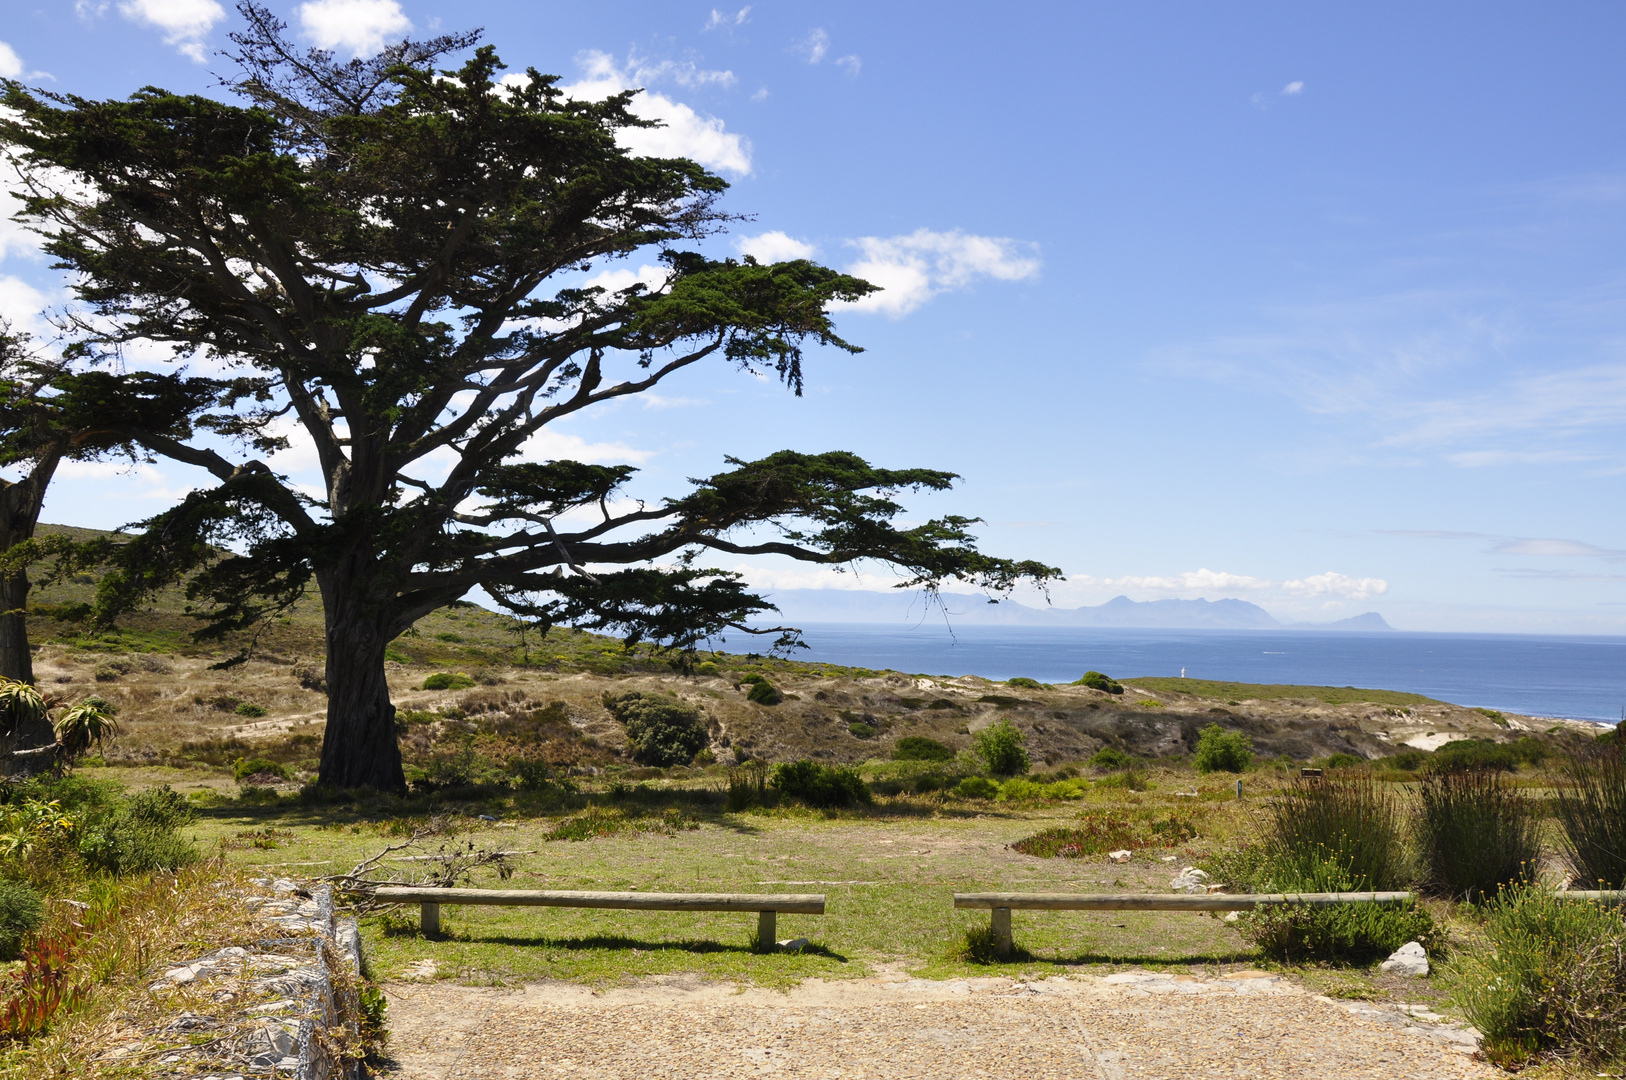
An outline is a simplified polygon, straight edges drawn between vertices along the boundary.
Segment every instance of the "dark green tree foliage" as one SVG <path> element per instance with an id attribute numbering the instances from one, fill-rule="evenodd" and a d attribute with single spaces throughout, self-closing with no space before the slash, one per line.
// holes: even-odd
<path id="1" fill-rule="evenodd" d="M 1203 774 L 1219 771 L 1238 773 L 1245 771 L 1255 758 L 1251 740 L 1245 733 L 1225 729 L 1216 723 L 1210 723 L 1201 730 L 1195 755 L 1195 765 L 1198 771 Z"/>
<path id="2" fill-rule="evenodd" d="M 1122 685 L 1116 680 L 1100 672 L 1091 670 L 1087 672 L 1073 684 L 1083 686 L 1116 695 L 1124 693 Z"/>
<path id="3" fill-rule="evenodd" d="M 499 86 L 503 65 L 487 46 L 450 71 L 439 65 L 476 44 L 474 34 L 397 44 L 372 59 L 339 63 L 327 52 L 298 50 L 265 8 L 242 5 L 249 29 L 235 36 L 240 105 L 148 88 L 125 100 L 92 100 L 6 85 L 0 137 L 24 167 L 25 210 L 96 319 L 79 327 L 88 348 L 144 339 L 236 364 L 259 383 L 221 398 L 198 439 L 133 424 L 123 433 L 144 449 L 200 468 L 214 478 L 120 549 L 98 601 L 104 618 L 181 577 L 210 634 L 241 632 L 316 585 L 326 614 L 328 717 L 319 778 L 324 785 L 402 790 L 404 781 L 384 670 L 385 646 L 419 619 L 477 587 L 543 628 L 564 622 L 687 651 L 771 608 L 736 575 L 704 567 L 704 554 L 774 554 L 835 566 L 871 558 L 903 568 L 905 585 L 931 591 L 953 579 L 1001 594 L 1022 580 L 1048 581 L 1054 568 L 982 555 L 963 516 L 899 528 L 897 492 L 947 489 L 955 478 L 945 471 L 880 469 L 849 453 L 781 453 L 729 467 L 662 502 L 612 510 L 631 468 L 527 459 L 527 445 L 550 423 L 646 390 L 704 360 L 771 374 L 800 393 L 806 343 L 858 351 L 834 332 L 829 306 L 865 296 L 873 286 L 804 260 L 771 265 L 705 257 L 682 246 L 723 228 L 722 181 L 689 160 L 631 157 L 616 135 L 641 125 L 624 93 L 595 103 L 571 100 L 538 71 Z M 321 498 L 310 498 L 256 457 L 284 444 L 274 425 L 286 416 L 304 428 L 326 477 Z M 659 287 L 583 288 L 578 275 L 608 261 L 654 251 L 669 275 Z M 597 508 L 597 521 L 562 514 Z"/>
<path id="4" fill-rule="evenodd" d="M 872 795 L 857 771 L 849 768 L 826 765 L 808 760 L 775 764 L 766 783 L 785 797 L 796 799 L 811 807 L 823 809 L 846 807 L 873 802 Z"/>
<path id="5" fill-rule="evenodd" d="M 906 736 L 897 740 L 892 753 L 893 760 L 938 761 L 952 760 L 955 755 L 953 749 L 942 743 L 924 736 Z"/>
<path id="6" fill-rule="evenodd" d="M 973 737 L 972 752 L 987 773 L 997 776 L 1013 776 L 1025 774 L 1030 767 L 1030 759 L 1025 747 L 1025 735 L 1008 720 L 1003 719 L 977 732 Z"/>
<path id="7" fill-rule="evenodd" d="M 699 709 L 680 700 L 655 694 L 630 692 L 619 696 L 606 695 L 604 703 L 614 718 L 625 726 L 628 739 L 635 760 L 643 764 L 658 767 L 690 764 L 696 755 L 708 745 L 709 739 L 704 719 Z"/>

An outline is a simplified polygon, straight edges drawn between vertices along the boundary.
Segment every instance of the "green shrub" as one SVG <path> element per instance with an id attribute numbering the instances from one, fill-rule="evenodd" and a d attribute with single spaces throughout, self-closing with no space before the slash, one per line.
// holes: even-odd
<path id="1" fill-rule="evenodd" d="M 953 749 L 944 744 L 933 739 L 921 736 L 906 736 L 897 740 L 892 753 L 893 760 L 906 761 L 950 761 L 955 755 Z"/>
<path id="2" fill-rule="evenodd" d="M 256 775 L 268 774 L 285 780 L 289 779 L 289 772 L 286 766 L 264 758 L 238 758 L 233 765 L 233 775 L 236 780 L 241 781 Z"/>
<path id="3" fill-rule="evenodd" d="M 876 734 L 877 729 L 871 725 L 863 722 L 855 722 L 850 724 L 848 729 L 850 734 L 854 737 L 860 739 L 868 739 L 872 737 Z"/>
<path id="4" fill-rule="evenodd" d="M 963 944 L 955 951 L 953 958 L 967 962 L 982 965 L 997 963 L 1003 959 L 1020 959 L 1024 957 L 1015 956 L 1003 958 L 998 955 L 999 943 L 994 933 L 990 920 L 980 920 L 964 928 Z"/>
<path id="5" fill-rule="evenodd" d="M 1393 890 L 1402 888 L 1411 878 L 1402 841 L 1401 823 L 1393 797 L 1365 772 L 1345 772 L 1325 779 L 1295 778 L 1270 804 L 1269 840 L 1276 883 L 1268 891 L 1307 891 Z M 1310 890 L 1307 881 L 1335 878 L 1344 883 L 1335 888 Z"/>
<path id="6" fill-rule="evenodd" d="M 774 766 L 767 783 L 783 796 L 796 799 L 813 808 L 836 808 L 872 802 L 871 794 L 858 772 L 849 768 L 830 766 L 803 759 L 793 763 L 781 763 Z"/>
<path id="7" fill-rule="evenodd" d="M 1225 729 L 1215 722 L 1201 729 L 1195 757 L 1195 764 L 1198 771 L 1204 774 L 1220 771 L 1239 773 L 1245 771 L 1255 758 L 1251 740 L 1245 733 Z"/>
<path id="8" fill-rule="evenodd" d="M 1511 772 L 1523 764 L 1539 764 L 1549 754 L 1546 745 L 1527 736 L 1512 743 L 1498 743 L 1491 740 L 1475 739 L 1453 740 L 1443 745 L 1431 755 L 1427 766 L 1432 770 L 1461 769 L 1492 769 Z"/>
<path id="9" fill-rule="evenodd" d="M 711 661 L 706 661 L 701 663 L 696 667 L 695 672 L 698 676 L 707 677 L 717 676 L 720 670 L 717 664 Z"/>
<path id="10" fill-rule="evenodd" d="M 1581 1058 L 1600 1064 L 1626 1058 L 1626 917 L 1618 907 L 1557 899 L 1549 890 L 1533 886 L 1508 889 L 1488 906 L 1484 945 L 1454 960 L 1449 973 L 1455 999 L 1483 1037 L 1483 1051 L 1489 1059 L 1503 1066 L 1519 1065 L 1548 1054 Z"/>
<path id="11" fill-rule="evenodd" d="M 681 700 L 654 694 L 631 692 L 616 697 L 606 696 L 604 703 L 613 716 L 625 726 L 634 759 L 642 764 L 658 767 L 689 764 L 710 741 L 700 709 Z"/>
<path id="12" fill-rule="evenodd" d="M 1431 755 L 1428 751 L 1413 748 L 1406 749 L 1382 759 L 1380 763 L 1387 768 L 1409 772 L 1416 771 L 1423 767 Z"/>
<path id="13" fill-rule="evenodd" d="M 997 776 L 1012 776 L 1026 773 L 1030 766 L 1030 760 L 1025 748 L 1025 735 L 1005 718 L 985 728 L 973 735 L 972 752 L 988 773 Z"/>
<path id="14" fill-rule="evenodd" d="M 955 786 L 953 790 L 955 795 L 961 798 L 994 799 L 999 793 L 1000 786 L 988 778 L 977 776 L 963 778 Z"/>
<path id="15" fill-rule="evenodd" d="M 783 701 L 783 694 L 765 679 L 760 679 L 753 683 L 747 694 L 747 701 L 766 706 L 775 706 Z"/>
<path id="16" fill-rule="evenodd" d="M 1047 689 L 1046 685 L 1034 679 L 1025 677 L 1016 677 L 1005 680 L 1007 686 L 1032 689 Z"/>
<path id="17" fill-rule="evenodd" d="M 44 903 L 39 894 L 26 883 L 0 878 L 0 960 L 9 961 L 16 959 L 24 940 L 40 926 L 44 917 Z"/>
<path id="18" fill-rule="evenodd" d="M 196 810 L 185 798 L 166 785 L 137 794 L 109 813 L 98 814 L 80 833 L 79 852 L 91 866 L 116 874 L 140 873 L 160 870 L 171 871 L 196 861 L 199 856 L 192 842 L 176 831 L 196 819 Z"/>
<path id="19" fill-rule="evenodd" d="M 1444 939 L 1429 913 L 1412 902 L 1400 905 L 1360 903 L 1321 907 L 1290 905 L 1262 907 L 1242 914 L 1235 924 L 1242 936 L 1272 958 L 1289 962 L 1308 959 L 1368 961 L 1392 952 L 1407 942 L 1416 941 L 1432 952 L 1439 948 Z"/>
<path id="20" fill-rule="evenodd" d="M 268 709 L 263 705 L 251 702 L 241 702 L 235 706 L 234 711 L 236 715 L 253 718 L 262 717 L 268 715 Z"/>
<path id="21" fill-rule="evenodd" d="M 1626 746 L 1618 742 L 1599 749 L 1591 749 L 1568 760 L 1565 770 L 1569 784 L 1558 784 L 1558 816 L 1564 831 L 1566 854 L 1576 876 L 1590 888 L 1626 889 Z"/>
<path id="22" fill-rule="evenodd" d="M 1088 760 L 1088 764 L 1094 768 L 1105 771 L 1117 771 L 1132 767 L 1135 763 L 1135 759 L 1126 753 L 1114 747 L 1104 746 L 1095 752 Z"/>
<path id="23" fill-rule="evenodd" d="M 1472 710 L 1483 715 L 1499 726 L 1506 728 L 1510 726 L 1504 714 L 1499 711 L 1487 708 L 1475 708 Z"/>
<path id="24" fill-rule="evenodd" d="M 1136 767 L 1130 767 L 1096 781 L 1096 786 L 1104 788 L 1122 788 L 1130 791 L 1141 792 L 1151 790 L 1152 786 L 1145 773 Z"/>
<path id="25" fill-rule="evenodd" d="M 1473 901 L 1495 896 L 1502 887 L 1534 878 L 1540 859 L 1540 823 L 1532 805 L 1498 773 L 1487 769 L 1460 769 L 1426 774 L 1422 780 L 1417 835 L 1427 881 L 1433 891 L 1452 898 Z"/>
<path id="26" fill-rule="evenodd" d="M 1325 765 L 1326 769 L 1338 769 L 1360 767 L 1367 765 L 1367 759 L 1354 754 L 1342 753 L 1334 753 L 1326 759 Z"/>
<path id="27" fill-rule="evenodd" d="M 752 685 L 766 681 L 764 676 L 758 673 L 751 672 L 740 676 L 738 680 L 739 685 Z"/>
<path id="28" fill-rule="evenodd" d="M 421 687 L 425 690 L 458 690 L 470 688 L 476 685 L 476 681 L 470 676 L 464 673 L 438 672 L 427 677 Z"/>
<path id="29" fill-rule="evenodd" d="M 731 812 L 738 812 L 753 806 L 762 805 L 766 800 L 768 769 L 764 762 L 749 761 L 728 769 L 729 789 L 725 808 Z"/>
<path id="30" fill-rule="evenodd" d="M 1123 686 L 1116 680 L 1100 672 L 1091 670 L 1087 672 L 1072 684 L 1116 695 L 1124 692 Z"/>
<path id="31" fill-rule="evenodd" d="M 538 758 L 514 758 L 508 762 L 508 771 L 513 776 L 515 785 L 522 790 L 531 791 L 542 791 L 551 788 L 553 779 L 553 771 L 546 760 Z"/>

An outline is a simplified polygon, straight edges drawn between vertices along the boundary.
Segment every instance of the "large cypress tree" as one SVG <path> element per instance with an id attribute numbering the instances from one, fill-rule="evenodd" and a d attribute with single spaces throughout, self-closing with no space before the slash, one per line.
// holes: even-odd
<path id="1" fill-rule="evenodd" d="M 870 293 L 871 285 L 804 260 L 770 265 L 708 258 L 682 246 L 723 228 L 722 181 L 689 160 L 633 157 L 617 144 L 618 131 L 647 124 L 629 111 L 630 93 L 595 102 L 572 101 L 538 71 L 504 85 L 496 53 L 481 46 L 455 71 L 435 64 L 476 44 L 472 34 L 398 45 L 371 59 L 340 63 L 324 51 L 295 49 L 266 9 L 242 5 L 249 30 L 235 36 L 241 105 L 147 88 L 124 101 L 96 101 L 6 84 L 0 132 L 27 176 L 24 215 L 76 279 L 86 343 L 159 342 L 252 372 L 254 393 L 228 392 L 190 438 L 132 425 L 126 434 L 147 450 L 206 469 L 218 482 L 146 523 L 102 588 L 108 612 L 184 575 L 211 633 L 244 628 L 316 584 L 324 607 L 330 704 L 319 779 L 326 785 L 400 790 L 404 784 L 383 662 L 386 645 L 425 614 L 480 586 L 510 609 L 545 625 L 565 621 L 685 649 L 770 607 L 735 575 L 702 567 L 703 552 L 775 553 L 822 564 L 874 558 L 903 567 L 916 588 L 956 579 L 998 592 L 1055 570 L 980 554 L 962 517 L 897 528 L 897 490 L 947 488 L 955 477 L 937 470 L 882 470 L 849 453 L 782 453 L 731 467 L 659 505 L 612 511 L 610 499 L 633 469 L 523 458 L 526 443 L 551 422 L 651 388 L 707 359 L 772 373 L 799 394 L 807 341 L 857 351 L 834 332 L 829 307 Z M 291 416 L 314 444 L 326 490 L 313 499 L 255 457 L 282 444 L 275 424 Z M 657 250 L 669 276 L 658 289 L 560 287 L 580 272 L 641 250 Z M 450 453 L 452 466 L 440 479 L 428 459 Z M 598 521 L 560 517 L 597 505 Z"/>

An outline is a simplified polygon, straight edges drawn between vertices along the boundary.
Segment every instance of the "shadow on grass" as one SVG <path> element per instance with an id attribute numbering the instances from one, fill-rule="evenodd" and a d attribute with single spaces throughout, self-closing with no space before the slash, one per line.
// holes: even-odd
<path id="1" fill-rule="evenodd" d="M 754 955 L 815 956 L 845 964 L 850 958 L 822 945 L 810 944 L 797 952 L 757 952 L 748 944 L 733 945 L 710 940 L 651 941 L 618 935 L 595 935 L 580 937 L 558 938 L 546 936 L 490 935 L 477 935 L 455 930 L 426 940 L 433 941 L 451 941 L 479 945 L 496 945 L 534 949 L 555 949 L 572 952 L 600 951 L 664 953 L 679 953 L 698 956 L 720 954 Z M 386 929 L 386 936 L 398 935 Z"/>

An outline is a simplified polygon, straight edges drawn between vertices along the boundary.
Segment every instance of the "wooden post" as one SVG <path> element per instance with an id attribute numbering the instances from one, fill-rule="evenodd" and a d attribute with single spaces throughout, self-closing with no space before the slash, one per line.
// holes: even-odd
<path id="1" fill-rule="evenodd" d="M 421 932 L 424 937 L 438 937 L 440 933 L 440 903 L 422 902 L 421 907 Z"/>
<path id="2" fill-rule="evenodd" d="M 1010 956 L 1013 946 L 1011 919 L 1011 909 L 1007 907 L 994 907 L 992 911 L 992 930 L 995 941 L 995 950 L 997 955 L 1002 958 Z"/>
<path id="3" fill-rule="evenodd" d="M 759 910 L 758 933 L 759 949 L 765 952 L 772 951 L 777 943 L 776 932 L 776 912 L 772 910 Z"/>

